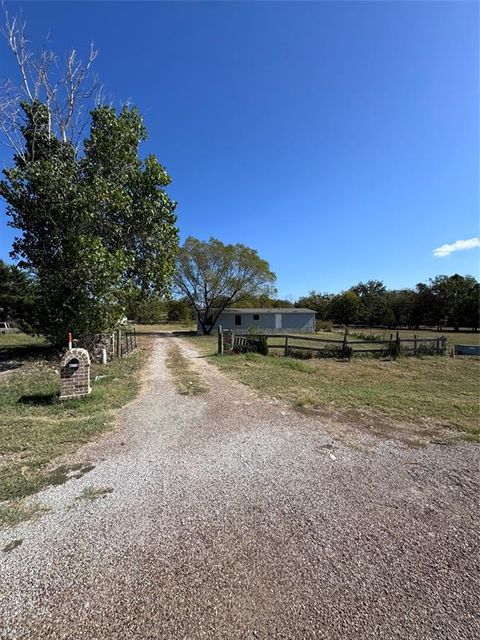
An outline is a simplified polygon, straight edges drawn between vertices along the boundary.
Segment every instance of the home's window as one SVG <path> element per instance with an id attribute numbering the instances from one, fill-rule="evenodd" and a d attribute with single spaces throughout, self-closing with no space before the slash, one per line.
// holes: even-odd
<path id="1" fill-rule="evenodd" d="M 235 324 L 236 326 L 240 326 L 241 324 L 241 315 L 235 315 Z"/>
<path id="2" fill-rule="evenodd" d="M 253 316 L 253 320 L 259 320 L 259 314 L 254 314 Z"/>

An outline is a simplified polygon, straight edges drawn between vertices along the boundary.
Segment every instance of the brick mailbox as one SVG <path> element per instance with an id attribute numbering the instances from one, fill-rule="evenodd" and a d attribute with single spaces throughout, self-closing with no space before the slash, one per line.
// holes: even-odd
<path id="1" fill-rule="evenodd" d="M 60 395 L 60 399 L 66 399 L 88 395 L 91 391 L 90 380 L 90 368 L 91 364 L 89 354 L 87 350 L 82 348 L 73 348 L 65 353 L 60 364 L 60 380 L 61 384 Z"/>

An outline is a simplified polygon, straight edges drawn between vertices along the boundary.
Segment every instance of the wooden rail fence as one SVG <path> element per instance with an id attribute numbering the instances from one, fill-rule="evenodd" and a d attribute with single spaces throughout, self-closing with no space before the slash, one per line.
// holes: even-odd
<path id="1" fill-rule="evenodd" d="M 414 356 L 425 355 L 447 355 L 447 339 L 444 335 L 437 338 L 430 338 L 420 337 L 416 335 L 412 338 L 401 338 L 399 332 L 390 334 L 389 340 L 376 339 L 372 340 L 350 339 L 346 331 L 343 338 L 339 339 L 318 337 L 319 336 L 287 334 L 266 334 L 246 336 L 233 334 L 229 341 L 230 348 L 225 350 L 236 353 L 257 352 L 261 340 L 266 341 L 267 349 L 282 350 L 285 356 L 293 355 L 297 352 L 312 352 L 321 357 L 327 355 L 334 357 L 347 358 L 357 355 L 367 354 L 390 355 L 410 355 Z M 224 352 L 224 343 L 222 331 L 219 331 L 219 354 Z"/>

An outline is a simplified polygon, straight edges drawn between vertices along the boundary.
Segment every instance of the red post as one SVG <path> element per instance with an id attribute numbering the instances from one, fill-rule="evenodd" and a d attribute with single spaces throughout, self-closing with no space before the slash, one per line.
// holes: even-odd
<path id="1" fill-rule="evenodd" d="M 73 342 L 72 338 L 72 334 L 70 331 L 68 334 L 68 349 L 69 351 L 72 350 L 72 346 Z"/>

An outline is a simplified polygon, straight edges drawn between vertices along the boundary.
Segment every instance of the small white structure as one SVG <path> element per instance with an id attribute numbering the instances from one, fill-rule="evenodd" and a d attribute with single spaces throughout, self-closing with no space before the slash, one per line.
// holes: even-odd
<path id="1" fill-rule="evenodd" d="M 214 331 L 221 325 L 225 329 L 233 330 L 237 334 L 247 333 L 252 330 L 259 334 L 315 333 L 315 311 L 305 308 L 293 308 L 227 308 L 223 310 L 216 321 L 211 326 Z M 197 328 L 197 333 L 201 334 L 203 330 L 199 322 Z"/>

